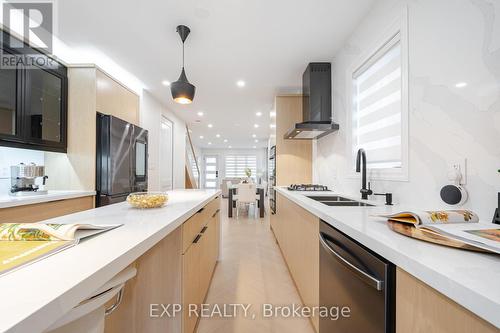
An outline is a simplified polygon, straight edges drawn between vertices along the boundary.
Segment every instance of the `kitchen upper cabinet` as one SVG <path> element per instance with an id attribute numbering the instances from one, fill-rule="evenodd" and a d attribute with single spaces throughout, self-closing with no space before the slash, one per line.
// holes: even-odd
<path id="1" fill-rule="evenodd" d="M 21 108 L 20 107 L 21 103 L 20 99 L 21 83 L 21 71 L 17 68 L 13 69 L 0 67 L 0 140 L 2 139 L 19 140 L 20 126 L 21 117 L 19 116 Z M 3 52 L 8 53 L 5 49 Z"/>
<path id="2" fill-rule="evenodd" d="M 26 81 L 25 106 L 25 114 L 26 132 L 27 140 L 31 143 L 55 147 L 65 148 L 66 120 L 65 93 L 65 77 L 59 73 L 39 68 L 27 70 Z"/>
<path id="3" fill-rule="evenodd" d="M 23 148 L 62 152 L 66 152 L 67 146 L 66 142 L 67 112 L 67 68 L 54 60 L 44 62 L 51 63 L 50 68 L 38 67 L 34 65 L 26 66 L 18 60 L 16 68 L 0 68 L 0 145 Z M 21 59 L 22 54 L 4 45 L 0 45 L 2 53 Z M 24 52 L 48 59 L 47 55 L 32 49 Z"/>

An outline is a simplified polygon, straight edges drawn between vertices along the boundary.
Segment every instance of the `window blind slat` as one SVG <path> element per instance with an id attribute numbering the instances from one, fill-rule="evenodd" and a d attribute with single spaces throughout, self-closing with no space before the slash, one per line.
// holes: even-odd
<path id="1" fill-rule="evenodd" d="M 354 91 L 353 138 L 353 149 L 364 148 L 367 152 L 369 168 L 400 168 L 402 164 L 402 136 L 401 101 L 402 97 L 401 70 L 401 45 L 399 40 L 384 46 L 353 75 Z"/>
<path id="2" fill-rule="evenodd" d="M 251 171 L 254 178 L 256 174 L 257 164 L 257 155 L 227 155 L 225 158 L 225 177 L 246 177 L 245 170 L 248 167 Z"/>

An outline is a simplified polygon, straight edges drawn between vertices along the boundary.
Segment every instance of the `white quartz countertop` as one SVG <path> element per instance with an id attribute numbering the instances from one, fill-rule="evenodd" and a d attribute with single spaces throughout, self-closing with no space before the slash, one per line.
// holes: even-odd
<path id="1" fill-rule="evenodd" d="M 96 290 L 174 230 L 221 192 L 213 190 L 175 190 L 169 192 L 169 200 L 166 206 L 156 209 L 142 210 L 132 208 L 125 202 L 89 210 L 48 220 L 55 223 L 125 224 L 120 227 L 88 239 L 82 240 L 78 245 L 0 277 L 0 332 L 40 332 L 48 327 L 81 301 L 90 296 Z"/>
<path id="2" fill-rule="evenodd" d="M 372 216 L 379 214 L 387 214 L 410 210 L 413 207 L 403 206 L 386 206 L 378 202 L 378 206 L 372 207 L 331 207 L 306 197 L 306 195 L 342 195 L 332 192 L 293 192 L 283 188 L 275 187 L 278 192 L 308 211 L 385 258 L 490 323 L 500 328 L 500 256 L 492 254 L 484 254 L 441 246 L 410 238 L 390 230 L 385 219 Z"/>
<path id="3" fill-rule="evenodd" d="M 0 209 L 5 208 L 26 205 L 60 200 L 76 198 L 95 195 L 95 191 L 48 191 L 48 194 L 27 195 L 23 196 L 13 196 L 6 194 L 0 195 Z"/>

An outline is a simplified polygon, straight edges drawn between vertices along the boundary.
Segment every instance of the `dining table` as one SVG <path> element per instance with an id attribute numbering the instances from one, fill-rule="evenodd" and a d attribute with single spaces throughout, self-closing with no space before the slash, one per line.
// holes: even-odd
<path id="1" fill-rule="evenodd" d="M 256 184 L 256 194 L 259 195 L 259 199 L 257 201 L 258 206 L 259 210 L 259 215 L 262 219 L 265 215 L 265 200 L 264 202 L 265 194 L 265 186 L 262 184 Z M 228 187 L 228 217 L 232 219 L 233 213 L 233 209 L 236 208 L 236 200 L 233 199 L 233 197 L 236 193 L 237 188 L 239 184 L 232 184 L 232 185 Z"/>

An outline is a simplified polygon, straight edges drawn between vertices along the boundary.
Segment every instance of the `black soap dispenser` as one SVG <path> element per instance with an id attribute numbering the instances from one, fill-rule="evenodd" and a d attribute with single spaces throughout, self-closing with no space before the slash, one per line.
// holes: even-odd
<path id="1" fill-rule="evenodd" d="M 497 208 L 494 215 L 492 223 L 499 224 L 500 224 L 500 191 L 498 194 L 498 201 Z"/>

